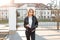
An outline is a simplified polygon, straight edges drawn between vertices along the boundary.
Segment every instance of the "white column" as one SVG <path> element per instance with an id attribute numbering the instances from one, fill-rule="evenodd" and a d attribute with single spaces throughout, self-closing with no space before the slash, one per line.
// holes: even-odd
<path id="1" fill-rule="evenodd" d="M 16 8 L 14 7 L 9 7 L 8 11 L 9 15 L 9 30 L 16 30 Z"/>

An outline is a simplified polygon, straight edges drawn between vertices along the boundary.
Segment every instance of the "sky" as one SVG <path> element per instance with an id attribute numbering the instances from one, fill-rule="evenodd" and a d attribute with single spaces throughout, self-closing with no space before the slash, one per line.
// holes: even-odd
<path id="1" fill-rule="evenodd" d="M 22 3 L 43 3 L 45 4 L 51 1 L 49 0 L 15 0 L 15 3 L 19 3 L 17 2 Z"/>
<path id="2" fill-rule="evenodd" d="M 43 3 L 43 4 L 46 4 L 51 2 L 51 0 L 33 0 L 33 1 L 32 0 L 15 0 L 15 3 L 26 3 L 27 2 L 27 3 Z M 59 4 L 59 0 L 57 0 L 57 4 Z M 56 4 L 56 0 L 52 0 L 52 1 L 55 1 Z"/>
<path id="3" fill-rule="evenodd" d="M 14 3 L 41 3 L 46 4 L 51 2 L 51 0 L 14 0 Z M 5 5 L 9 5 L 11 1 L 12 0 L 0 0 L 0 6 Z M 57 0 L 57 5 L 59 5 L 59 0 Z M 56 2 L 55 1 L 55 3 L 56 3 Z"/>
<path id="4" fill-rule="evenodd" d="M 10 0 L 0 0 L 0 6 L 5 5 L 9 5 L 10 4 Z"/>

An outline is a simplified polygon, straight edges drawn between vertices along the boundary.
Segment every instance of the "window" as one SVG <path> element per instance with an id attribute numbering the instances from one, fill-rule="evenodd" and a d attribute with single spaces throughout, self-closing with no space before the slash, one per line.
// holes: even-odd
<path id="1" fill-rule="evenodd" d="M 20 16 L 17 16 L 17 27 L 22 26 L 24 26 L 20 23 L 23 23 L 25 16 L 26 18 L 27 13 L 27 9 L 17 9 L 16 11 L 18 12 L 16 13 Z M 18 13 L 19 13 L 20 14 L 18 14 Z"/>
<path id="2" fill-rule="evenodd" d="M 48 17 L 49 19 L 49 16 Z"/>
<path id="3" fill-rule="evenodd" d="M 44 12 L 44 15 L 46 15 L 46 12 Z"/>
<path id="4" fill-rule="evenodd" d="M 48 13 L 49 15 L 49 12 Z"/>
<path id="5" fill-rule="evenodd" d="M 44 20 L 46 17 L 47 16 L 44 16 Z"/>

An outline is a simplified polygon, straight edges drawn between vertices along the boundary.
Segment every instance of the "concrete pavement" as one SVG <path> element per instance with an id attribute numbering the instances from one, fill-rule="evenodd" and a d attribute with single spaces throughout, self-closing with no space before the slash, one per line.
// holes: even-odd
<path id="1" fill-rule="evenodd" d="M 47 28 L 43 29 L 37 28 L 36 31 L 36 38 L 34 39 L 39 40 L 60 40 L 60 30 L 52 29 L 45 29 Z M 25 30 L 22 26 L 20 29 L 19 27 L 19 31 L 18 29 L 15 34 L 11 35 L 10 36 L 11 40 L 26 40 L 25 31 Z"/>
<path id="2" fill-rule="evenodd" d="M 53 22 L 53 23 L 50 23 L 48 22 L 48 23 L 40 23 L 38 28 L 36 29 L 36 38 L 35 38 L 36 40 L 60 40 L 60 30 L 56 30 L 56 23 Z M 10 40 L 26 40 L 26 36 L 25 36 L 25 28 L 23 26 L 17 28 L 17 30 L 16 33 L 8 36 L 8 39 L 10 39 Z M 53 23 L 55 23 L 53 24 Z M 22 24 L 22 25 L 24 25 Z M 21 25 L 21 24 L 20 24 Z M 3 28 L 3 27 L 2 27 Z"/>

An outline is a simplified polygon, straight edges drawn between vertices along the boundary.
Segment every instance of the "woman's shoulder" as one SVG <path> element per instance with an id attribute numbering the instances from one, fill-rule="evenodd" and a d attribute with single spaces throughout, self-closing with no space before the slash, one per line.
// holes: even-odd
<path id="1" fill-rule="evenodd" d="M 29 18 L 27 17 L 26 15 L 25 19 Z"/>
<path id="2" fill-rule="evenodd" d="M 36 18 L 36 16 L 32 16 L 35 18 Z"/>

